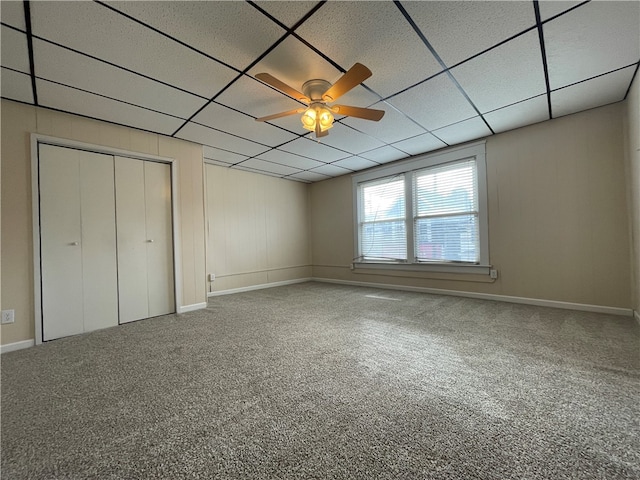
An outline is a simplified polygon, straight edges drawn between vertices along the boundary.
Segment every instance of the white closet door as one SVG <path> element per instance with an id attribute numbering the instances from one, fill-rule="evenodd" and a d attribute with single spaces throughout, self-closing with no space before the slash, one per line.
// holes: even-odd
<path id="1" fill-rule="evenodd" d="M 123 157 L 115 157 L 116 208 L 117 230 L 119 318 L 120 324 L 149 317 L 147 275 L 147 244 L 146 227 L 144 165 L 144 161 Z"/>
<path id="2" fill-rule="evenodd" d="M 170 165 L 156 162 L 144 162 L 145 180 L 145 202 L 147 245 L 147 273 L 149 308 L 149 317 L 175 312 L 173 257 L 171 194 L 171 176 Z"/>
<path id="3" fill-rule="evenodd" d="M 40 218 L 43 340 L 50 340 L 83 332 L 83 296 L 80 197 L 80 181 L 79 160 L 76 151 L 47 145 L 39 145 Z"/>
<path id="4" fill-rule="evenodd" d="M 79 156 L 82 242 L 82 267 L 84 311 L 84 332 L 118 325 L 118 309 L 115 208 L 114 187 L 114 164 L 112 156 L 87 152 L 77 152 Z"/>

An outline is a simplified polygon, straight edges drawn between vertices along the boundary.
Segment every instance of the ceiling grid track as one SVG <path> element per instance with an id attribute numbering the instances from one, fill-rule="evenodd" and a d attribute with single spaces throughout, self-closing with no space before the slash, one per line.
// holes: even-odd
<path id="1" fill-rule="evenodd" d="M 23 3 L 26 28 L 27 44 L 28 50 L 31 81 L 33 98 L 35 107 L 39 105 L 38 98 L 36 81 L 34 56 L 33 49 L 33 43 L 31 17 L 30 0 L 24 0 Z"/>
<path id="2" fill-rule="evenodd" d="M 495 134 L 494 130 L 484 117 L 475 104 L 449 70 L 449 69 L 442 59 L 435 50 L 424 34 L 414 21 L 406 10 L 402 5 L 399 0 L 394 0 L 394 3 L 419 37 L 436 60 L 441 66 L 449 78 L 459 91 L 465 98 L 485 124 L 492 134 Z"/>
<path id="3" fill-rule="evenodd" d="M 551 96 L 551 92 L 547 59 L 544 35 L 538 0 L 533 0 L 534 12 L 535 12 L 536 22 L 540 44 L 540 48 L 543 66 L 546 89 L 549 119 L 553 119 Z"/>

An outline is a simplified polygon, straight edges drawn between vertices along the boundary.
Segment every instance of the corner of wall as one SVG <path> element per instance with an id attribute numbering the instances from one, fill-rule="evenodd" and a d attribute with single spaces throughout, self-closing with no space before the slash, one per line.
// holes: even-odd
<path id="1" fill-rule="evenodd" d="M 639 319 L 640 305 L 640 81 L 638 71 L 637 71 L 626 100 L 625 131 L 626 176 L 628 180 L 627 186 L 629 206 L 629 228 L 632 265 L 632 290 L 634 310 L 636 311 L 636 319 Z"/>

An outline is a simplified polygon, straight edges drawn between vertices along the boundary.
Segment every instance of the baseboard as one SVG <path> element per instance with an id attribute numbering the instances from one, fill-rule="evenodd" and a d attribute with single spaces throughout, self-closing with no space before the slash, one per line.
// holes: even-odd
<path id="1" fill-rule="evenodd" d="M 633 310 L 629 308 L 614 307 L 584 304 L 550 300 L 482 293 L 460 291 L 421 287 L 365 282 L 352 281 L 323 278 L 314 278 L 311 280 L 321 282 L 378 288 L 444 295 L 456 296 L 513 303 L 539 306 L 572 310 L 585 311 L 625 316 L 633 316 Z M 637 318 L 638 312 L 635 312 Z"/>
<path id="2" fill-rule="evenodd" d="M 203 303 L 200 303 L 189 305 L 178 307 L 177 312 L 179 314 L 197 310 L 204 309 L 208 306 L 206 302 L 201 302 Z"/>
<path id="3" fill-rule="evenodd" d="M 288 285 L 307 282 L 315 279 L 310 278 L 305 278 L 274 282 L 263 284 L 254 285 L 250 286 L 237 288 L 218 291 L 208 292 L 207 296 L 211 297 L 232 294 L 245 292 Z"/>
<path id="4" fill-rule="evenodd" d="M 31 347 L 35 345 L 35 341 L 33 339 L 29 340 L 21 341 L 18 342 L 7 344 L 0 346 L 0 353 L 2 354 Z"/>

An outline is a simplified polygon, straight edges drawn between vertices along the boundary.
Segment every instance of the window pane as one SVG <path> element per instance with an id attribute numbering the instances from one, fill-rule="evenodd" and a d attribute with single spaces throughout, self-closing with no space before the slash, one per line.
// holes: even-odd
<path id="1" fill-rule="evenodd" d="M 457 215 L 459 216 L 416 219 L 415 225 L 415 241 L 416 257 L 421 261 L 446 261 L 479 262 L 479 253 L 478 220 L 476 215 Z"/>
<path id="2" fill-rule="evenodd" d="M 380 221 L 395 219 L 400 219 L 405 217 L 405 205 L 404 178 L 398 179 L 387 179 L 380 181 L 373 182 L 361 186 L 362 192 L 363 210 L 364 216 L 361 220 L 365 222 Z"/>
<path id="3" fill-rule="evenodd" d="M 477 211 L 476 178 L 475 161 L 464 161 L 444 165 L 419 172 L 415 176 L 415 216 L 439 215 Z"/>
<path id="4" fill-rule="evenodd" d="M 389 222 L 366 223 L 361 225 L 361 256 L 367 259 L 385 259 L 390 260 L 407 258 L 406 243 L 406 227 L 404 221 L 387 221 Z"/>

